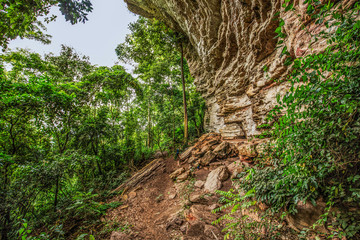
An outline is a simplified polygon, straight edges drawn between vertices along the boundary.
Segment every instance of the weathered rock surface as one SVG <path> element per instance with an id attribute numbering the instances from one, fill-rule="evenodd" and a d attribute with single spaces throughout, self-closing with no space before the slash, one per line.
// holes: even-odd
<path id="1" fill-rule="evenodd" d="M 193 149 L 193 147 L 190 147 L 184 151 L 179 157 L 181 161 L 182 161 L 189 157 L 190 156 Z"/>
<path id="2" fill-rule="evenodd" d="M 267 113 L 276 103 L 276 95 L 286 93 L 288 86 L 273 81 L 273 79 L 279 79 L 287 73 L 287 67 L 283 66 L 284 57 L 280 57 L 282 48 L 276 48 L 277 40 L 275 30 L 278 25 L 276 13 L 281 9 L 282 0 L 245 0 L 241 1 L 227 0 L 125 0 L 130 11 L 150 18 L 154 17 L 163 21 L 172 28 L 184 34 L 187 38 L 185 51 L 190 70 L 195 79 L 195 84 L 206 100 L 208 111 L 206 122 L 209 130 L 222 133 L 223 138 L 233 139 L 241 137 L 246 138 L 260 133 L 256 126 L 263 123 Z M 306 6 L 303 1 L 294 1 L 295 11 L 282 12 L 280 17 L 285 20 L 284 30 L 288 36 L 284 43 L 292 57 L 300 57 L 322 48 L 321 43 L 311 44 L 311 34 L 319 30 L 312 22 L 305 18 Z M 299 23 L 300 19 L 305 23 L 305 28 Z M 269 69 L 266 73 L 263 69 L 264 65 Z"/>
<path id="3" fill-rule="evenodd" d="M 171 174 L 169 175 L 172 180 L 173 178 L 173 180 L 177 178 L 177 177 L 185 172 L 185 169 L 184 168 L 180 168 L 178 169 Z"/>
<path id="4" fill-rule="evenodd" d="M 205 182 L 200 180 L 199 180 L 195 182 L 194 186 L 198 188 L 202 188 L 203 187 Z"/>
<path id="5" fill-rule="evenodd" d="M 289 226 L 298 231 L 300 231 L 305 228 L 310 228 L 319 218 L 324 212 L 325 206 L 326 208 L 326 203 L 322 201 L 318 200 L 320 201 L 317 201 L 317 205 L 315 206 L 310 202 L 308 201 L 304 204 L 303 202 L 299 202 L 297 206 L 297 211 L 298 211 L 296 215 L 290 215 L 290 214 L 286 216 L 286 219 L 289 224 Z"/>
<path id="6" fill-rule="evenodd" d="M 227 156 L 229 147 L 229 143 L 227 142 L 222 142 L 221 144 L 216 147 L 213 151 L 215 155 L 219 158 L 223 158 Z"/>
<path id="7" fill-rule="evenodd" d="M 222 185 L 222 181 L 225 181 L 229 176 L 229 174 L 227 169 L 225 166 L 221 166 L 211 172 L 209 174 L 204 185 L 204 189 L 210 192 L 214 192 L 216 190 L 220 189 Z"/>
<path id="8" fill-rule="evenodd" d="M 216 155 L 211 151 L 208 151 L 201 160 L 201 164 L 204 166 L 210 165 L 208 164 L 210 163 L 216 159 Z"/>
<path id="9" fill-rule="evenodd" d="M 190 175 L 190 171 L 189 170 L 183 173 L 177 177 L 177 181 L 180 182 L 185 181 Z"/>

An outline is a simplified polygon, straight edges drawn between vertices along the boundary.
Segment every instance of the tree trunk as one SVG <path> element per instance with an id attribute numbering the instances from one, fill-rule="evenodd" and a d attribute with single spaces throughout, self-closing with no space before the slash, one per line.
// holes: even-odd
<path id="1" fill-rule="evenodd" d="M 55 192 L 54 207 L 54 212 L 56 212 L 57 205 L 58 199 L 59 183 L 59 176 L 57 176 L 56 179 L 56 187 Z"/>
<path id="2" fill-rule="evenodd" d="M 150 103 L 148 103 L 148 132 L 147 145 L 149 149 L 151 146 L 151 114 L 150 107 Z"/>
<path id="3" fill-rule="evenodd" d="M 183 48 L 182 42 L 180 42 L 181 58 L 181 73 L 182 83 L 183 95 L 184 121 L 184 141 L 185 145 L 187 144 L 188 140 L 188 121 L 187 108 L 186 95 L 185 82 L 183 61 L 184 57 Z"/>
<path id="4" fill-rule="evenodd" d="M 5 208 L 4 218 L 3 222 L 1 228 L 2 226 L 1 236 L 0 236 L 2 240 L 9 240 L 8 235 L 10 228 L 10 224 L 11 220 L 10 215 L 10 208 L 6 205 L 8 205 L 8 198 L 6 194 L 5 196 L 4 203 L 3 203 Z M 9 163 L 5 163 L 5 167 L 4 168 L 5 172 L 4 181 L 4 186 L 5 194 L 8 190 L 8 186 L 10 185 L 10 180 L 8 175 Z"/>

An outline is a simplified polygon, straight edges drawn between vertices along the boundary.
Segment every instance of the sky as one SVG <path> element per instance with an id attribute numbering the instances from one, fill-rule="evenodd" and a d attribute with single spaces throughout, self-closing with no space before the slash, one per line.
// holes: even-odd
<path id="1" fill-rule="evenodd" d="M 73 25 L 66 21 L 56 6 L 52 9 L 51 13 L 58 16 L 56 22 L 52 22 L 46 25 L 47 29 L 46 33 L 52 35 L 52 43 L 49 45 L 45 45 L 39 42 L 33 40 L 17 39 L 10 42 L 9 48 L 13 50 L 17 48 L 27 48 L 35 52 L 42 54 L 52 52 L 57 55 L 60 51 L 62 44 L 73 47 L 77 52 L 90 57 L 91 63 L 101 66 L 112 66 L 117 60 L 115 49 L 118 44 L 124 42 L 126 34 L 130 33 L 128 26 L 129 23 L 136 21 L 137 16 L 128 10 L 123 0 L 92 0 L 93 6 L 93 10 L 88 16 L 88 20 L 85 24 L 81 23 Z"/>

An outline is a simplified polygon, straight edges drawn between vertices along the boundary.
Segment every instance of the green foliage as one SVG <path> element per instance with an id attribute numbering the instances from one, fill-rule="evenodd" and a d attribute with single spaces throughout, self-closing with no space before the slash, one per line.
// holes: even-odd
<path id="1" fill-rule="evenodd" d="M 75 0 L 18 0 L 14 1 L 10 0 L 0 0 L 0 30 L 1 34 L 0 41 L 0 46 L 6 49 L 9 42 L 17 37 L 33 39 L 38 40 L 46 44 L 50 43 L 50 35 L 48 35 L 43 32 L 47 28 L 36 18 L 48 15 L 52 6 L 58 5 L 66 20 L 74 24 L 78 22 L 83 22 L 87 21 L 87 14 L 92 11 L 92 3 L 88 0 L 83 0 L 79 1 Z M 45 17 L 46 22 L 53 21 L 57 16 Z"/>
<path id="2" fill-rule="evenodd" d="M 341 2 L 336 5 L 334 3 L 322 4 L 318 1 L 306 1 L 308 5 L 307 13 L 313 18 L 315 23 L 324 26 L 323 31 L 313 37 L 313 45 L 322 40 L 326 40 L 328 45 L 323 51 L 313 53 L 302 58 L 292 59 L 285 46 L 282 51 L 285 64 L 290 66 L 293 72 L 285 79 L 291 83 L 290 91 L 283 97 L 278 97 L 278 105 L 269 115 L 269 122 L 273 122 L 272 128 L 265 134 L 271 134 L 272 138 L 267 150 L 261 158 L 257 168 L 249 170 L 239 186 L 245 191 L 255 190 L 252 199 L 268 205 L 273 213 L 284 211 L 288 214 L 296 214 L 297 203 L 309 201 L 314 205 L 321 196 L 327 202 L 327 210 L 313 226 L 325 224 L 330 231 L 330 237 L 339 237 L 358 238 L 360 233 L 359 223 L 360 217 L 358 213 L 359 205 L 359 167 L 360 107 L 360 81 L 359 61 L 360 51 L 360 23 L 358 19 L 360 4 L 356 3 L 348 9 L 341 9 Z M 283 20 L 277 30 L 280 45 L 287 34 L 282 33 Z M 286 11 L 290 11 L 293 7 L 289 1 L 284 6 Z M 240 200 L 236 198 L 232 205 L 237 204 Z M 264 165 L 261 161 L 266 161 L 271 167 Z"/>
<path id="3" fill-rule="evenodd" d="M 140 18 L 137 22 L 130 24 L 131 34 L 127 36 L 125 42 L 117 46 L 116 52 L 120 60 L 126 63 L 134 64 L 135 69 L 134 72 L 138 77 L 142 84 L 144 101 L 138 101 L 134 102 L 139 108 L 144 110 L 141 114 L 146 120 L 145 125 L 147 129 L 147 147 L 152 149 L 155 148 L 162 150 L 166 148 L 173 150 L 181 147 L 184 137 L 183 115 L 184 113 L 183 106 L 181 74 L 181 58 L 179 42 L 187 42 L 180 35 L 167 28 L 164 24 L 156 20 L 149 20 L 144 18 Z M 185 64 L 184 69 L 187 89 L 186 94 L 188 101 L 189 134 L 191 138 L 198 137 L 204 132 L 204 124 L 205 104 L 203 100 L 196 91 L 187 64 Z"/>
<path id="4" fill-rule="evenodd" d="M 88 58 L 78 55 L 73 49 L 63 46 L 60 56 L 48 55 L 44 59 L 37 54 L 22 50 L 1 55 L 1 63 L 10 65 L 8 71 L 1 69 L 0 90 L 1 94 L 0 111 L 0 172 L 1 176 L 0 197 L 0 218 L 2 235 L 11 238 L 15 237 L 18 217 L 26 219 L 34 228 L 53 223 L 61 215 L 63 219 L 86 220 L 96 219 L 110 207 L 116 207 L 117 204 L 98 204 L 106 192 L 119 185 L 127 176 L 126 169 L 127 163 L 121 148 L 123 125 L 119 124 L 123 118 L 122 108 L 125 100 L 142 93 L 140 85 L 120 66 L 96 68 L 88 62 Z M 60 231 L 49 231 L 52 238 Z"/>

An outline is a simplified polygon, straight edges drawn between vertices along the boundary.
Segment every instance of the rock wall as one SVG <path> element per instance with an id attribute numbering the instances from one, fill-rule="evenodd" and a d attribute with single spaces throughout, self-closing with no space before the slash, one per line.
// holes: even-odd
<path id="1" fill-rule="evenodd" d="M 284 84 L 279 84 L 273 80 L 278 79 L 286 74 L 287 68 L 283 65 L 284 57 L 280 59 L 281 49 L 276 47 L 277 43 L 275 30 L 278 26 L 276 13 L 281 10 L 282 0 L 125 0 L 130 11 L 149 18 L 156 18 L 165 22 L 172 28 L 184 34 L 188 40 L 186 47 L 186 57 L 192 74 L 195 78 L 195 84 L 206 100 L 208 109 L 206 120 L 208 130 L 222 133 L 223 137 L 228 139 L 245 138 L 258 135 L 260 130 L 256 127 L 264 123 L 264 119 L 269 111 L 276 103 L 276 95 L 285 93 L 288 87 Z M 280 14 L 286 23 L 284 28 L 288 36 L 285 43 L 292 57 L 299 57 L 321 48 L 321 42 L 315 46 L 311 44 L 311 38 L 309 33 L 315 33 L 319 31 L 319 27 L 313 24 L 307 17 L 305 13 L 307 6 L 303 4 L 304 0 L 294 0 L 295 11 Z M 306 25 L 306 31 L 301 28 L 300 21 Z M 264 72 L 264 66 L 268 67 L 268 71 Z"/>

